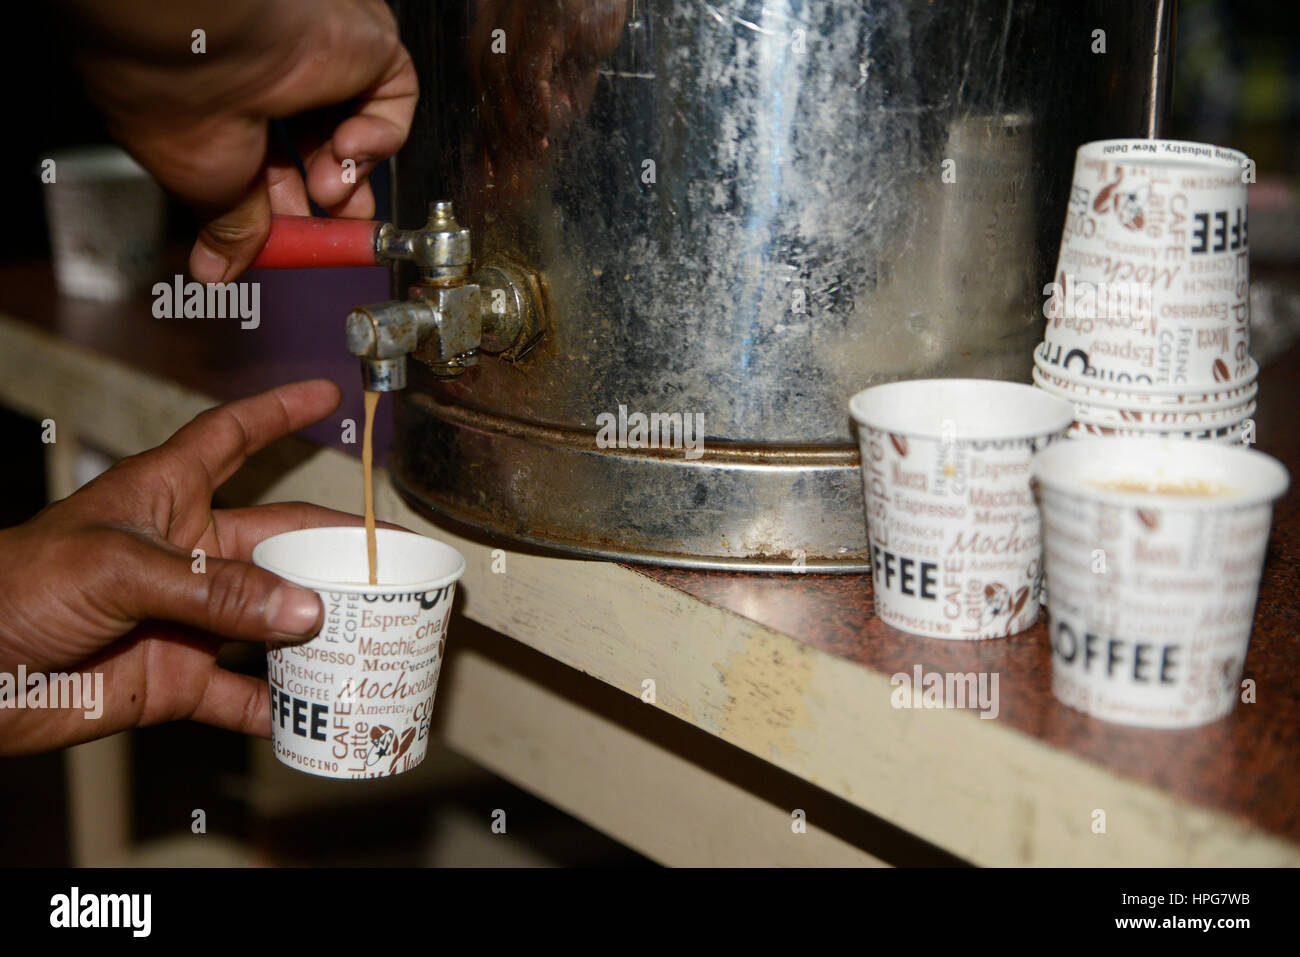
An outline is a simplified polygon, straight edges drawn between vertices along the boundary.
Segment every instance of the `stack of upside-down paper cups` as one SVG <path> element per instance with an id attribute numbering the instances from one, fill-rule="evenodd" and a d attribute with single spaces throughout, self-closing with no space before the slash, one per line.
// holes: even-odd
<path id="1" fill-rule="evenodd" d="M 1250 442 L 1259 368 L 1250 355 L 1247 183 L 1252 172 L 1248 157 L 1234 150 L 1190 142 L 1136 139 L 1089 142 L 1078 150 L 1056 274 L 1045 290 L 1046 337 L 1034 353 L 1034 381 L 1040 388 L 1074 403 L 1076 417 L 1069 434 L 1199 439 L 1228 443 Z"/>

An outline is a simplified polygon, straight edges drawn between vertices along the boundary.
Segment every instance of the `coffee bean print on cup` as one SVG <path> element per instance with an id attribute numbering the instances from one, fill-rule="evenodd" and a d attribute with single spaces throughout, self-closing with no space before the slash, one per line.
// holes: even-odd
<path id="1" fill-rule="evenodd" d="M 1041 546 L 1038 513 L 1029 484 L 1029 463 L 1036 452 L 1062 437 L 1073 419 L 1069 404 L 1032 386 L 989 380 L 943 379 L 899 382 L 868 389 L 854 397 L 850 408 L 858 424 L 876 612 L 888 625 L 916 634 L 949 639 L 999 638 L 1025 630 L 1037 620 L 1039 603 L 1028 600 L 1041 588 Z"/>
<path id="2" fill-rule="evenodd" d="M 1011 626 L 1024 607 L 1031 593 L 1031 585 L 1022 585 L 1014 595 L 1001 583 L 991 583 L 984 587 L 984 606 L 981 616 L 981 626 L 986 627 L 996 627 L 999 623 L 1006 627 L 1003 636 L 1009 635 Z"/>

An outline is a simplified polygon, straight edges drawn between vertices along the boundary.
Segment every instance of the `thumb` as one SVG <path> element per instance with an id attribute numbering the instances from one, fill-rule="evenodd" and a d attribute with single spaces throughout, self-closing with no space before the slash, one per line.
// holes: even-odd
<path id="1" fill-rule="evenodd" d="M 258 179 L 234 207 L 207 222 L 200 231 L 189 260 L 189 269 L 194 278 L 205 283 L 229 282 L 244 271 L 263 247 L 269 235 L 271 219 L 270 199 L 265 181 Z"/>
<path id="2" fill-rule="evenodd" d="M 196 572 L 189 556 L 144 543 L 133 552 L 125 602 L 134 620 L 155 619 L 179 623 L 231 638 L 254 640 L 298 640 L 316 635 L 323 619 L 323 608 L 317 592 L 291 584 L 269 571 L 248 563 L 228 559 L 206 558 L 201 572 Z"/>

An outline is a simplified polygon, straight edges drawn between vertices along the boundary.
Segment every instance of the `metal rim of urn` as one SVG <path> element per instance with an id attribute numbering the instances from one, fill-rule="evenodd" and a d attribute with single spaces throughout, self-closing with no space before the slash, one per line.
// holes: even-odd
<path id="1" fill-rule="evenodd" d="M 678 451 L 598 449 L 590 433 L 544 426 L 441 401 L 417 386 L 397 394 L 394 412 L 398 441 L 388 467 L 395 486 L 413 506 L 477 531 L 551 551 L 637 564 L 714 570 L 801 573 L 863 573 L 870 570 L 857 448 L 710 445 L 699 460 L 686 460 Z M 754 504 L 742 514 L 725 506 L 737 500 Z"/>

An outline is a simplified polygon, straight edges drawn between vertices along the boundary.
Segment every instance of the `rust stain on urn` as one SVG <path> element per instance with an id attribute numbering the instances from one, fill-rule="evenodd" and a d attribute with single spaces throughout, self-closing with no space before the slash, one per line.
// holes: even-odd
<path id="1" fill-rule="evenodd" d="M 721 737 L 759 756 L 771 757 L 779 753 L 791 753 L 800 750 L 793 730 L 812 727 L 812 717 L 808 707 L 811 673 L 808 649 L 785 650 L 774 647 L 771 640 L 751 636 L 742 650 L 732 654 L 723 662 L 714 664 L 727 697 L 725 704 L 715 708 L 712 716 Z"/>

